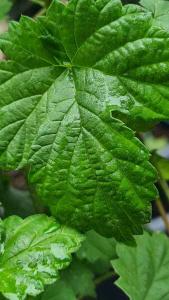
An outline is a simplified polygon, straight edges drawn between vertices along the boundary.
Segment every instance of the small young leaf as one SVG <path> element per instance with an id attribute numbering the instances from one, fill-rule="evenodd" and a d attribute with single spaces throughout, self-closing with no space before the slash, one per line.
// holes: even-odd
<path id="1" fill-rule="evenodd" d="M 52 219 L 44 215 L 35 215 L 30 217 L 29 217 L 24 220 L 19 217 L 13 216 L 8 218 L 3 221 L 3 231 L 1 244 L 0 267 L 0 292 L 7 298 L 13 300 L 13 299 L 20 300 L 26 299 L 26 295 L 36 296 L 44 290 L 44 285 L 53 283 L 58 279 L 59 271 L 69 265 L 71 260 L 71 253 L 75 252 L 80 245 L 82 238 L 77 232 L 69 228 L 61 226 Z"/>
<path id="2" fill-rule="evenodd" d="M 120 277 L 116 283 L 121 289 L 127 293 L 131 300 L 161 300 L 168 300 L 169 290 L 169 241 L 168 237 L 161 233 L 155 233 L 151 235 L 145 232 L 143 236 L 140 236 L 136 238 L 137 247 L 130 247 L 123 244 L 118 244 L 117 249 L 118 260 L 111 261 L 115 270 Z"/>

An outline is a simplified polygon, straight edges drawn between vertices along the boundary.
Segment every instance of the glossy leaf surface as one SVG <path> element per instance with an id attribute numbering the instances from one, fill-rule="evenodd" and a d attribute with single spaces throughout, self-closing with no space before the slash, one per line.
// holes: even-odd
<path id="1" fill-rule="evenodd" d="M 16 216 L 9 217 L 0 223 L 1 242 L 0 251 L 0 292 L 5 295 L 5 297 L 11 300 L 15 299 L 20 300 L 26 299 L 26 295 L 36 296 L 44 290 L 44 286 L 55 282 L 59 277 L 59 271 L 69 265 L 71 261 L 71 254 L 78 249 L 83 238 L 75 231 L 66 227 L 61 226 L 52 219 L 44 215 L 34 215 L 24 220 Z"/>

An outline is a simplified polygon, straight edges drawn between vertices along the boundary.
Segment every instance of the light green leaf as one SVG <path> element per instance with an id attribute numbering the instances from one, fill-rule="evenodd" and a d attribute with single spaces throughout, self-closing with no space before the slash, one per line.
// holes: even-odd
<path id="1" fill-rule="evenodd" d="M 151 236 L 150 234 L 145 232 L 143 236 L 140 236 L 136 238 L 137 247 L 130 247 L 123 244 L 118 244 L 117 249 L 118 260 L 112 261 L 112 264 L 120 278 L 117 280 L 116 285 L 125 291 L 131 300 L 168 300 L 169 290 L 169 240 L 167 236 L 161 233 L 155 233 Z"/>
<path id="2" fill-rule="evenodd" d="M 4 18 L 5 18 L 6 15 L 9 11 L 12 5 L 12 1 L 8 0 L 0 0 L 0 20 Z"/>
<path id="3" fill-rule="evenodd" d="M 153 13 L 154 20 L 153 24 L 158 26 L 162 26 L 164 28 L 169 31 L 169 1 L 167 0 L 141 0 L 140 3 L 141 5 Z"/>
<path id="4" fill-rule="evenodd" d="M 150 201 L 157 195 L 154 186 L 155 172 L 148 162 L 149 153 L 135 137 L 133 132 L 122 123 L 121 119 L 133 127 L 142 128 L 159 120 L 167 119 L 169 114 L 169 90 L 168 86 L 169 64 L 169 34 L 161 29 L 152 27 L 152 14 L 135 5 L 122 6 L 120 0 L 73 0 L 66 4 L 54 1 L 46 16 L 33 20 L 22 16 L 20 23 L 12 23 L 9 30 L 0 40 L 0 45 L 9 60 L 0 64 L 0 165 L 4 169 L 20 168 L 30 165 L 29 181 L 36 185 L 37 194 L 60 220 L 83 231 L 93 228 L 102 235 L 113 236 L 121 240 L 131 239 L 133 234 L 142 233 L 142 225 L 150 220 Z"/>
<path id="5" fill-rule="evenodd" d="M 43 294 L 37 299 L 43 300 L 47 300 L 45 299 L 52 300 L 76 300 L 80 298 L 88 296 L 95 297 L 95 291 L 94 276 L 91 270 L 86 266 L 79 261 L 75 260 L 71 265 L 69 268 L 62 272 L 61 277 L 62 278 L 53 285 L 47 288 Z"/>
<path id="6" fill-rule="evenodd" d="M 44 215 L 34 215 L 23 220 L 19 217 L 9 217 L 3 221 L 3 229 L 4 231 L 2 237 L 4 237 L 1 242 L 0 269 L 0 292 L 7 298 L 13 300 L 25 300 L 27 295 L 36 296 L 44 290 L 44 285 L 53 283 L 58 279 L 60 270 L 68 266 L 71 260 L 71 253 L 76 251 L 80 245 L 82 238 L 77 232 L 69 228 L 61 226 L 52 219 Z"/>

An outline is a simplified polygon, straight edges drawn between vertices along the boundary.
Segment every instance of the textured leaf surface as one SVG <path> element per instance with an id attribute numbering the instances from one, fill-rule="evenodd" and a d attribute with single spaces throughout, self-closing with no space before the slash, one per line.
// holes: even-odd
<path id="1" fill-rule="evenodd" d="M 102 235 L 114 236 L 122 240 L 131 238 L 131 235 L 141 233 L 141 224 L 148 222 L 150 217 L 150 202 L 156 195 L 153 185 L 155 173 L 148 162 L 148 152 L 134 136 L 133 132 L 125 126 L 118 118 L 123 120 L 129 125 L 140 128 L 144 125 L 150 125 L 155 121 L 168 118 L 169 110 L 168 96 L 169 52 L 169 36 L 167 32 L 152 26 L 153 21 L 152 14 L 143 10 L 138 6 L 128 5 L 123 7 L 119 0 L 72 0 L 67 5 L 54 1 L 46 16 L 35 20 L 23 17 L 19 23 L 12 23 L 9 30 L 0 40 L 0 46 L 10 60 L 0 63 L 0 164 L 2 168 L 20 168 L 26 165 L 30 166 L 29 180 L 36 185 L 38 194 L 63 223 L 68 223 L 83 231 L 93 228 Z"/>
<path id="2" fill-rule="evenodd" d="M 45 299 L 52 300 L 76 300 L 80 298 L 88 296 L 95 297 L 95 292 L 94 275 L 90 269 L 79 261 L 75 260 L 71 265 L 69 268 L 62 272 L 61 277 L 61 279 L 54 284 L 47 288 L 45 291 L 38 299 L 43 300 L 47 300 Z"/>
<path id="3" fill-rule="evenodd" d="M 0 267 L 0 292 L 4 294 L 6 298 L 13 300 L 14 299 L 19 300 L 26 299 L 26 295 L 30 295 L 35 296 L 42 292 L 45 284 L 50 284 L 56 281 L 59 276 L 58 271 L 68 266 L 71 260 L 71 253 L 76 251 L 80 245 L 82 238 L 77 232 L 71 229 L 61 226 L 55 222 L 53 218 L 50 218 L 44 215 L 34 215 L 23 220 L 19 217 L 10 217 L 1 223 L 3 228 L 1 240 Z"/>
<path id="4" fill-rule="evenodd" d="M 153 13 L 154 20 L 153 24 L 156 25 L 161 26 L 169 31 L 169 1 L 167 0 L 141 0 L 140 3 L 141 5 Z"/>
<path id="5" fill-rule="evenodd" d="M 168 237 L 161 233 L 154 233 L 151 237 L 151 235 L 145 232 L 143 236 L 136 237 L 137 247 L 131 247 L 120 244 L 118 244 L 117 249 L 118 260 L 112 261 L 113 266 L 120 277 L 115 283 L 127 293 L 131 300 L 168 300 L 169 290 L 169 242 Z"/>

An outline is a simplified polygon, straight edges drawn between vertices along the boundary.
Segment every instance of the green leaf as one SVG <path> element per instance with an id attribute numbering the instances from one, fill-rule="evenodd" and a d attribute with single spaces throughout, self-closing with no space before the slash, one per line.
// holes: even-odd
<path id="1" fill-rule="evenodd" d="M 47 288 L 43 294 L 37 299 L 44 300 L 68 300 L 66 299 L 72 300 L 76 300 L 80 298 L 88 296 L 93 297 L 95 297 L 95 291 L 94 276 L 91 270 L 86 266 L 79 261 L 75 260 L 71 265 L 69 268 L 62 272 L 61 277 L 62 278 L 53 285 Z"/>
<path id="2" fill-rule="evenodd" d="M 169 31 L 169 1 L 167 0 L 141 0 L 140 3 L 141 5 L 153 13 L 154 20 L 153 24 L 158 26 L 162 26 L 164 28 Z"/>
<path id="3" fill-rule="evenodd" d="M 0 20 L 4 18 L 5 18 L 6 15 L 9 11 L 12 5 L 12 2 L 9 0 L 0 0 Z"/>
<path id="4" fill-rule="evenodd" d="M 86 233 L 85 238 L 79 250 L 76 252 L 75 257 L 70 267 L 65 270 L 61 273 L 61 279 L 51 286 L 47 287 L 42 295 L 37 299 L 44 300 L 68 300 L 75 300 L 80 299 L 87 296 L 95 297 L 95 285 L 94 278 L 109 272 L 112 268 L 111 264 L 111 260 L 117 258 L 115 247 L 116 249 L 116 241 L 113 239 L 109 239 L 102 236 L 92 230 Z"/>
<path id="5" fill-rule="evenodd" d="M 86 233 L 86 237 L 82 245 L 78 251 L 77 251 L 76 255 L 80 260 L 84 261 L 89 264 L 91 269 L 92 269 L 95 274 L 102 274 L 109 271 L 111 267 L 110 261 L 115 258 L 117 257 L 116 252 L 116 242 L 114 239 L 110 238 L 109 239 L 102 236 L 96 233 L 96 232 L 92 230 Z"/>
<path id="6" fill-rule="evenodd" d="M 13 300 L 13 299 L 20 300 L 26 299 L 26 295 L 36 296 L 44 290 L 44 285 L 53 283 L 58 279 L 60 270 L 68 266 L 71 260 L 71 253 L 76 251 L 80 245 L 82 238 L 77 232 L 69 228 L 61 226 L 52 219 L 44 215 L 34 215 L 23 220 L 19 217 L 14 216 L 8 218 L 3 221 L 3 238 L 1 244 L 0 267 L 0 275 L 1 279 L 0 284 L 0 292 L 7 298 Z"/>
<path id="7" fill-rule="evenodd" d="M 48 287 L 42 295 L 37 298 L 39 300 L 47 300 L 45 299 L 52 300 L 68 300 L 66 299 L 73 300 L 77 300 L 76 296 L 73 290 L 69 284 L 63 280 L 59 280 L 53 285 Z M 78 285 L 78 280 L 77 283 Z"/>
<path id="8" fill-rule="evenodd" d="M 145 232 L 143 236 L 136 237 L 137 247 L 132 247 L 126 246 L 122 244 L 118 244 L 117 249 L 118 260 L 112 261 L 112 264 L 120 278 L 117 280 L 116 285 L 123 289 L 132 300 L 151 300 L 149 299 L 158 300 L 168 300 L 169 290 L 169 251 L 168 253 L 169 245 L 169 240 L 167 236 L 161 233 L 155 233 L 151 235 Z"/>
<path id="9" fill-rule="evenodd" d="M 133 132 L 122 123 L 121 119 L 133 127 L 141 128 L 160 120 L 167 119 L 169 114 L 169 91 L 168 87 L 169 61 L 169 33 L 152 26 L 152 14 L 135 5 L 123 6 L 119 0 L 73 0 L 66 4 L 54 1 L 46 16 L 33 20 L 23 16 L 19 23 L 12 23 L 9 30 L 0 40 L 0 46 L 10 60 L 0 63 L 0 167 L 6 169 L 20 168 L 30 166 L 29 181 L 35 185 L 38 195 L 57 217 L 61 221 L 84 231 L 93 228 L 102 235 L 113 236 L 121 240 L 131 239 L 133 234 L 142 233 L 142 225 L 150 220 L 150 201 L 157 195 L 153 183 L 156 177 L 155 172 L 148 162 L 149 153 L 135 137 Z"/>

